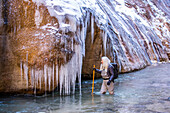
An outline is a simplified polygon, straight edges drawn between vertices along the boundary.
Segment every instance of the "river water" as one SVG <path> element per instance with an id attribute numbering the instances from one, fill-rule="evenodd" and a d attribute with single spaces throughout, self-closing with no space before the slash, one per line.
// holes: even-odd
<path id="1" fill-rule="evenodd" d="M 120 74 L 118 79 L 116 79 L 115 84 L 115 95 L 109 95 L 108 92 L 104 95 L 102 95 L 99 93 L 102 82 L 102 79 L 95 80 L 95 91 L 93 97 L 91 94 L 91 90 L 92 80 L 84 81 L 82 83 L 82 89 L 80 93 L 77 85 L 76 94 L 67 96 L 61 96 L 57 93 L 51 94 L 45 97 L 43 96 L 18 96 L 20 95 L 12 96 L 6 96 L 0 97 L 0 113 L 25 113 L 29 112 L 36 113 L 73 113 L 88 112 L 92 112 L 119 113 L 170 113 L 170 63 L 166 64 L 154 64 L 142 70 L 130 73 Z"/>

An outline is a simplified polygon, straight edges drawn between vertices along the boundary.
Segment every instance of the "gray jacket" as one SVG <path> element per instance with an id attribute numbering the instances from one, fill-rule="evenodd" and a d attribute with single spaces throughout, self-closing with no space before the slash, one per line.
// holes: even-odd
<path id="1" fill-rule="evenodd" d="M 109 76 L 109 80 L 113 82 L 114 84 L 114 68 L 111 64 L 109 65 L 107 71 L 108 69 L 107 74 Z M 98 69 L 95 69 L 95 71 L 101 74 L 102 71 Z"/>

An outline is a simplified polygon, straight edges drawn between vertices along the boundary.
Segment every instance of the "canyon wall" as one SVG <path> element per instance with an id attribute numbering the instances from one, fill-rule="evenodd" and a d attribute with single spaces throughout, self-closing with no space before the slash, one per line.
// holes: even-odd
<path id="1" fill-rule="evenodd" d="M 1 58 L 0 93 L 45 94 L 52 91 L 57 88 L 57 91 L 61 94 L 68 94 L 75 93 L 76 80 L 78 82 L 80 93 L 81 91 L 81 80 L 91 78 L 93 64 L 99 69 L 101 56 L 108 56 L 112 62 L 118 63 L 119 72 L 129 72 L 141 69 L 155 62 L 169 62 L 170 45 L 169 32 L 169 8 L 164 0 L 160 1 L 144 0 L 131 1 L 121 0 L 77 0 L 73 1 L 69 0 L 58 1 L 50 0 L 9 0 L 4 2 L 0 2 L 0 22 L 1 20 L 0 27 L 2 28 L 0 36 L 1 46 L 0 45 Z M 97 73 L 96 78 L 101 77 Z M 3 9 L 8 11 L 1 10 Z"/>

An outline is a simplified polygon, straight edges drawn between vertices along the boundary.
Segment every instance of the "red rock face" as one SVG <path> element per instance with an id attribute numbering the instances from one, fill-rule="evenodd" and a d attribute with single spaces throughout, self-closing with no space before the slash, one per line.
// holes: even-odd
<path id="1" fill-rule="evenodd" d="M 59 24 L 57 18 L 50 16 L 48 11 L 45 6 L 39 6 L 38 12 L 43 15 L 41 21 L 39 22 L 39 26 L 36 26 L 35 16 L 36 10 L 36 4 L 32 2 L 27 3 L 21 0 L 20 1 L 16 0 L 17 1 L 9 1 L 11 11 L 8 12 L 8 22 L 7 31 L 4 31 L 1 38 L 2 46 L 1 51 L 7 51 L 0 57 L 6 60 L 1 60 L 2 78 L 1 84 L 3 84 L 2 88 L 0 92 L 9 93 L 7 92 L 14 93 L 30 93 L 32 94 L 36 92 L 37 94 L 42 93 L 46 91 L 51 91 L 58 86 L 58 75 L 57 71 L 61 66 L 69 62 L 75 52 L 74 45 L 77 45 L 79 42 L 73 39 L 73 33 L 71 32 L 63 33 L 63 31 L 59 29 Z M 11 85 L 4 81 L 12 81 Z"/>
<path id="2" fill-rule="evenodd" d="M 134 17 L 123 10 L 120 2 L 98 1 L 96 6 L 91 5 L 91 8 L 85 7 L 77 3 L 66 2 L 65 5 L 51 2 L 47 3 L 35 1 L 35 2 L 23 0 L 8 0 L 7 12 L 0 10 L 0 21 L 5 20 L 4 13 L 7 13 L 8 17 L 8 24 L 0 24 L 0 28 L 4 29 L 0 33 L 0 52 L 2 53 L 0 56 L 1 60 L 0 69 L 1 74 L 0 77 L 0 93 L 19 93 L 42 94 L 53 91 L 57 86 L 61 94 L 69 94 L 75 91 L 76 77 L 81 85 L 81 78 L 86 79 L 91 78 L 92 72 L 92 68 L 94 64 L 99 68 L 100 62 L 102 56 L 108 56 L 112 62 L 116 62 L 118 64 L 120 72 L 128 72 L 141 69 L 151 64 L 152 61 L 164 61 L 168 62 L 170 57 L 170 51 L 168 33 L 169 29 L 169 23 L 165 21 L 165 18 L 159 18 L 160 14 L 152 7 L 155 6 L 159 9 L 166 12 L 156 1 L 149 3 L 140 0 L 131 2 L 129 1 L 125 1 L 125 8 L 134 13 Z M 80 12 L 76 5 L 80 5 Z M 118 6 L 120 10 L 116 10 Z M 100 77 L 100 75 L 96 75 L 96 77 Z M 77 4 L 74 6 L 71 4 Z"/>

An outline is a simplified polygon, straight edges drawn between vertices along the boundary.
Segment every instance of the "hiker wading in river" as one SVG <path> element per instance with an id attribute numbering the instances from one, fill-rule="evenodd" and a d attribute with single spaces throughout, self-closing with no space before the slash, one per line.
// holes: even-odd
<path id="1" fill-rule="evenodd" d="M 100 70 L 95 68 L 93 68 L 96 72 L 101 73 L 102 79 L 103 77 L 103 82 L 101 88 L 101 92 L 100 90 L 101 94 L 105 94 L 108 89 L 109 93 L 109 94 L 113 95 L 114 93 L 114 68 L 111 64 L 109 59 L 108 58 L 104 56 L 105 57 L 102 57 L 101 65 L 100 66 Z"/>

